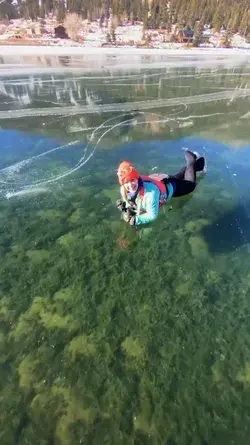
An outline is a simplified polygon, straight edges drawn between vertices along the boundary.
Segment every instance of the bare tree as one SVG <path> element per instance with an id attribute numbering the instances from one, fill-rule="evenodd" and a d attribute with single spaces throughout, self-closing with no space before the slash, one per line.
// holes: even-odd
<path id="1" fill-rule="evenodd" d="M 82 20 L 80 16 L 78 14 L 74 13 L 70 13 L 68 14 L 67 14 L 64 21 L 64 25 L 70 38 L 73 40 L 76 40 L 80 30 L 82 26 Z"/>

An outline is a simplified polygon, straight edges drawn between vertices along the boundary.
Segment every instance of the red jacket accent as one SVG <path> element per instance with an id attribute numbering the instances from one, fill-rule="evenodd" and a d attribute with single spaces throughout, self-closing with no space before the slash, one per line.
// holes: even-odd
<path id="1" fill-rule="evenodd" d="M 159 202 L 160 206 L 164 205 L 167 199 L 167 192 L 165 184 L 160 180 L 158 180 L 149 176 L 140 175 L 140 179 L 141 178 L 143 182 L 150 182 L 156 185 L 158 188 L 160 192 L 160 200 Z M 141 187 L 139 191 L 139 195 L 142 199 L 144 195 L 144 187 Z"/>

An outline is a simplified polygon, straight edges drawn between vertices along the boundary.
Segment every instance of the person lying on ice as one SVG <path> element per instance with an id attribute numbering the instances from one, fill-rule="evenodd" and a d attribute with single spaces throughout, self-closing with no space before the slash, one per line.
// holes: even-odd
<path id="1" fill-rule="evenodd" d="M 141 175 L 139 173 L 131 163 L 127 161 L 123 161 L 119 166 L 117 174 L 120 185 L 121 198 L 116 203 L 118 209 L 122 212 L 122 216 L 124 220 L 131 225 L 138 225 L 150 223 L 157 218 L 160 207 L 172 198 L 183 196 L 193 192 L 196 186 L 196 172 L 206 172 L 205 157 L 200 157 L 198 153 L 185 150 L 186 167 L 183 167 L 176 175 L 160 174 L 155 174 L 147 176 Z"/>

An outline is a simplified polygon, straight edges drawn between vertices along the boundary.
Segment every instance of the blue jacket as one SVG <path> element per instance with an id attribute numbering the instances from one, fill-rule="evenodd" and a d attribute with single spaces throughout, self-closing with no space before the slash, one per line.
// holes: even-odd
<path id="1" fill-rule="evenodd" d="M 148 182 L 143 181 L 144 193 L 142 198 L 138 192 L 135 202 L 137 214 L 136 215 L 135 224 L 138 225 L 149 223 L 156 219 L 158 215 L 160 206 L 160 191 L 158 187 L 154 183 Z M 168 182 L 167 187 L 167 192 L 168 194 L 166 202 L 173 196 L 174 189 L 172 184 Z M 126 200 L 126 207 L 130 206 L 129 202 Z"/>

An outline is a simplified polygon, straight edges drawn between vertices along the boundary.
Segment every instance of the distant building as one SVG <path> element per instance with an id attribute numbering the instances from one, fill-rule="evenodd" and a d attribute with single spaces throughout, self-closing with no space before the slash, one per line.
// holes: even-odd
<path id="1" fill-rule="evenodd" d="M 57 26 L 54 30 L 55 32 L 55 38 L 65 39 L 69 39 L 69 37 L 66 31 L 66 28 L 62 25 Z"/>
<path id="2" fill-rule="evenodd" d="M 181 30 L 179 30 L 177 34 L 177 40 L 181 43 L 192 43 L 193 41 L 194 36 L 194 32 L 193 30 L 183 29 Z"/>

